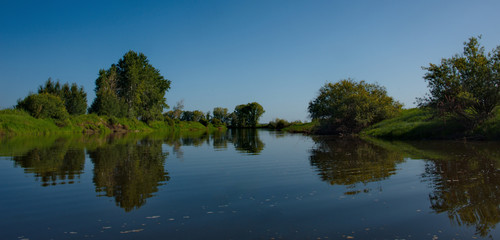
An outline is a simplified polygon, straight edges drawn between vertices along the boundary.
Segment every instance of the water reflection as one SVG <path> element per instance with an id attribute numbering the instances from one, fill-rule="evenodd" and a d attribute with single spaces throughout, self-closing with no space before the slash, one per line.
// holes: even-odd
<path id="1" fill-rule="evenodd" d="M 391 151 L 366 141 L 356 138 L 315 137 L 312 137 L 315 142 L 315 146 L 311 151 L 310 164 L 317 169 L 317 173 L 323 181 L 325 181 L 332 185 L 345 185 L 351 190 L 344 193 L 347 195 L 359 194 L 361 191 L 368 192 L 372 190 L 366 187 L 367 183 L 383 180 L 396 173 L 396 164 L 403 161 L 403 156 L 401 152 Z M 358 184 L 364 184 L 364 189 L 358 189 Z"/>
<path id="2" fill-rule="evenodd" d="M 421 145 L 423 144 L 414 145 L 424 153 L 434 158 L 426 163 L 425 173 L 422 176 L 424 180 L 429 182 L 433 189 L 429 196 L 431 207 L 436 213 L 446 213 L 451 221 L 458 226 L 468 226 L 475 227 L 477 234 L 484 237 L 488 236 L 489 232 L 500 222 L 500 152 L 499 145 L 494 143 L 487 144 L 471 143 L 473 144 L 453 143 L 435 143 L 431 145 Z"/>
<path id="3" fill-rule="evenodd" d="M 24 168 L 25 173 L 33 173 L 37 181 L 41 181 L 43 186 L 47 186 L 61 184 L 71 184 L 75 182 L 83 172 L 85 160 L 85 153 L 83 148 L 70 148 L 70 140 L 63 138 L 55 140 L 49 147 L 43 147 L 37 146 L 23 153 L 23 155 L 13 157 L 13 160 L 16 166 Z"/>
<path id="4" fill-rule="evenodd" d="M 101 193 L 101 196 L 114 197 L 116 205 L 127 211 L 139 208 L 146 203 L 146 199 L 152 196 L 157 191 L 159 186 L 165 184 L 170 178 L 164 168 L 166 158 L 167 154 L 162 151 L 162 140 L 145 139 L 132 141 L 123 143 L 116 143 L 112 142 L 96 149 L 88 152 L 89 156 L 94 164 L 94 176 L 93 180 L 96 188 L 96 192 Z"/>
<path id="5" fill-rule="evenodd" d="M 154 137 L 157 139 L 161 139 L 167 145 L 172 147 L 173 154 L 178 158 L 183 158 L 184 152 L 182 147 L 189 146 L 199 147 L 205 145 L 211 146 L 216 150 L 227 150 L 231 143 L 238 152 L 251 155 L 257 155 L 261 153 L 265 146 L 265 145 L 259 136 L 259 131 L 255 129 L 232 129 L 227 131 L 217 131 L 209 133 L 205 132 L 195 132 L 171 133 L 167 135 L 159 135 Z"/>
<path id="6" fill-rule="evenodd" d="M 236 150 L 243 153 L 247 153 L 253 155 L 258 155 L 264 149 L 265 145 L 261 140 L 259 136 L 259 133 L 257 129 L 233 129 L 229 132 L 231 133 L 231 137 L 230 141 L 232 141 Z"/>

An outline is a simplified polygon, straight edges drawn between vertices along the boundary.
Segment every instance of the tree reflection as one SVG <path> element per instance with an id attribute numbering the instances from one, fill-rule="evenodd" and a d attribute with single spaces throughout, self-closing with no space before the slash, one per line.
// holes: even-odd
<path id="1" fill-rule="evenodd" d="M 311 151 L 310 164 L 317 169 L 318 174 L 322 180 L 327 182 L 332 185 L 345 185 L 352 189 L 356 188 L 358 183 L 366 184 L 372 182 L 383 180 L 396 173 L 396 164 L 403 161 L 403 157 L 401 153 L 391 151 L 360 139 L 354 138 L 312 137 L 316 144 Z M 354 195 L 362 192 L 367 192 L 372 189 L 365 189 L 361 190 L 354 190 L 344 193 L 347 195 Z"/>
<path id="2" fill-rule="evenodd" d="M 85 153 L 83 148 L 70 148 L 70 139 L 61 138 L 54 141 L 53 143 L 46 147 L 36 147 L 29 150 L 20 156 L 14 156 L 13 158 L 15 165 L 24 168 L 26 173 L 33 173 L 37 180 L 41 181 L 43 186 L 62 184 L 72 184 L 83 172 L 85 160 Z"/>
<path id="3" fill-rule="evenodd" d="M 106 145 L 89 152 L 89 156 L 94 164 L 94 176 L 93 180 L 96 187 L 96 192 L 103 193 L 100 196 L 114 197 L 117 205 L 127 211 L 139 208 L 145 204 L 147 198 L 151 197 L 154 193 L 158 191 L 158 187 L 170 179 L 164 168 L 166 155 L 162 150 L 162 140 L 151 140 L 146 138 L 142 140 L 124 143 Z"/>
<path id="4" fill-rule="evenodd" d="M 244 153 L 247 153 L 252 155 L 256 155 L 260 153 L 264 148 L 265 144 L 261 140 L 259 137 L 259 133 L 257 129 L 232 129 L 230 132 L 231 136 L 231 140 L 237 151 Z"/>
<path id="5" fill-rule="evenodd" d="M 425 173 L 422 177 L 427 181 L 429 181 L 434 190 L 429 196 L 431 207 L 436 213 L 446 213 L 452 222 L 460 226 L 464 225 L 475 227 L 477 233 L 484 237 L 488 235 L 491 229 L 494 229 L 496 225 L 500 220 L 500 172 L 498 158 L 500 151 L 498 145 L 478 144 L 465 144 L 455 143 L 453 144 L 440 144 L 432 146 L 434 155 L 441 153 L 447 156 L 454 156 L 451 158 L 447 158 L 432 160 L 427 163 Z"/>

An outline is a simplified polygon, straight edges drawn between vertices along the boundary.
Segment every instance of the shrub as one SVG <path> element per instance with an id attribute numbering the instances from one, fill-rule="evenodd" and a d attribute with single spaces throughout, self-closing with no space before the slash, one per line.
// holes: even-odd
<path id="1" fill-rule="evenodd" d="M 42 93 L 40 94 L 32 94 L 28 95 L 25 99 L 18 101 L 16 108 L 25 110 L 31 115 L 36 118 L 52 118 L 58 120 L 63 120 L 67 119 L 69 115 L 66 109 L 63 101 L 58 97 L 54 95 L 47 93 Z"/>
<path id="2" fill-rule="evenodd" d="M 321 88 L 318 97 L 309 103 L 308 110 L 312 119 L 320 121 L 321 128 L 324 132 L 335 133 L 356 133 L 371 125 L 387 118 L 395 116 L 401 110 L 402 105 L 388 96 L 385 88 L 375 84 L 369 84 L 364 81 L 356 82 L 350 78 L 346 80 L 342 80 L 336 83 L 327 83 Z"/>

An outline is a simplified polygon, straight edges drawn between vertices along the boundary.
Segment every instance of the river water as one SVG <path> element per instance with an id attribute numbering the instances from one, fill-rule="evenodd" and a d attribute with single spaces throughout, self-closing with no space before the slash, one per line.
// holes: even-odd
<path id="1" fill-rule="evenodd" d="M 500 142 L 461 142 L 445 141 L 387 142 L 379 140 L 309 136 L 262 130 L 228 130 L 227 132 L 112 136 L 44 137 L 1 139 L 0 146 L 0 225 L 3 239 L 277 239 L 498 239 L 499 232 L 496 228 L 500 218 Z"/>

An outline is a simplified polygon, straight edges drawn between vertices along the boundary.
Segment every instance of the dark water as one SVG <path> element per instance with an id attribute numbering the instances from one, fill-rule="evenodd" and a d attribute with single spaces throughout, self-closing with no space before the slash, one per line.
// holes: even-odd
<path id="1" fill-rule="evenodd" d="M 277 239 L 491 239 L 498 238 L 497 225 L 500 219 L 500 144 L 493 142 L 390 142 L 295 135 L 275 132 L 246 130 L 209 134 L 91 137 L 58 137 L 3 139 L 0 146 L 0 218 L 1 239 Z"/>

